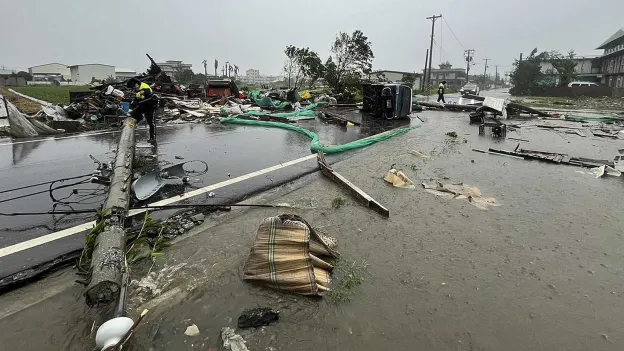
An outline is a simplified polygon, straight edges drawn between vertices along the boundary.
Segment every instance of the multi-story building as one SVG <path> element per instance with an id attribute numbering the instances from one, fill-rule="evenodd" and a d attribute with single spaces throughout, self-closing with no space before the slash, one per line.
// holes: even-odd
<path id="1" fill-rule="evenodd" d="M 466 82 L 466 73 L 465 69 L 461 68 L 431 68 L 431 85 L 436 87 L 443 81 L 447 82 L 447 87 L 453 88 L 457 89 L 462 87 Z M 424 74 L 429 73 L 423 70 Z M 425 75 L 424 80 L 426 83 L 426 75 Z"/>
<path id="2" fill-rule="evenodd" d="M 620 29 L 610 37 L 596 49 L 605 51 L 601 59 L 601 67 L 600 72 L 602 76 L 601 82 L 604 84 L 614 88 L 624 88 L 624 29 Z"/>
<path id="3" fill-rule="evenodd" d="M 238 79 L 244 83 L 251 84 L 269 84 L 278 81 L 282 81 L 283 78 L 280 76 L 264 76 L 260 75 L 260 71 L 255 69 L 248 69 L 245 76 L 238 77 L 240 78 Z"/>
<path id="4" fill-rule="evenodd" d="M 597 55 L 589 55 L 587 56 L 575 56 L 575 60 L 577 63 L 575 69 L 577 76 L 575 80 L 591 82 L 599 82 L 602 76 L 601 72 L 601 56 Z M 558 73 L 551 63 L 547 61 L 540 62 L 541 70 L 545 76 L 546 80 L 551 82 L 557 85 L 559 76 Z"/>
<path id="5" fill-rule="evenodd" d="M 170 60 L 167 61 L 163 63 L 157 63 L 164 73 L 165 73 L 170 77 L 175 80 L 175 74 L 182 71 L 187 70 L 191 70 L 192 66 L 192 64 L 187 64 L 182 61 Z"/>

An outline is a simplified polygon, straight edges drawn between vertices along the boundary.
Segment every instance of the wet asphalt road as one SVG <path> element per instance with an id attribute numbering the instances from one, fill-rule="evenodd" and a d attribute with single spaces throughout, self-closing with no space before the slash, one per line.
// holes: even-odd
<path id="1" fill-rule="evenodd" d="M 164 125 L 159 128 L 157 136 L 158 146 L 152 149 L 146 142 L 148 132 L 144 129 L 137 130 L 137 155 L 149 157 L 161 167 L 193 160 L 203 160 L 209 164 L 208 173 L 193 178 L 189 186 L 168 186 L 145 203 L 152 202 L 302 157 L 310 154 L 310 140 L 294 132 L 279 129 L 213 124 L 203 124 Z M 83 136 L 13 141 L 0 138 L 0 191 L 21 187 L 68 177 L 90 174 L 97 167 L 90 155 L 103 162 L 113 161 L 119 132 L 115 131 L 89 133 Z M 105 198 L 105 187 L 84 183 L 56 190 L 53 194 L 56 199 L 68 198 L 64 201 L 73 203 L 54 206 L 46 185 L 0 194 L 0 201 L 40 191 L 42 194 L 0 203 L 0 213 L 14 213 L 93 209 L 100 207 Z M 0 248 L 12 245 L 93 220 L 93 214 L 73 214 L 66 215 L 2 216 L 0 222 Z M 282 183 L 315 170 L 316 162 L 311 160 L 290 167 L 220 189 L 216 193 L 216 197 L 198 196 L 189 202 L 204 204 L 223 204 L 241 199 L 248 195 Z M 7 276 L 83 247 L 83 235 L 73 235 L 59 240 L 0 258 L 0 278 Z M 387 130 L 406 125 L 410 121 L 390 121 L 366 120 L 359 126 L 349 128 L 327 124 L 318 120 L 300 121 L 297 125 L 316 132 L 324 145 L 340 145 Z M 88 179 L 81 178 L 53 184 L 58 186 Z M 331 162 L 357 151 L 327 158 Z M 353 119 L 359 119 L 360 115 L 355 113 Z M 73 189 L 77 190 L 78 194 L 72 194 Z"/>

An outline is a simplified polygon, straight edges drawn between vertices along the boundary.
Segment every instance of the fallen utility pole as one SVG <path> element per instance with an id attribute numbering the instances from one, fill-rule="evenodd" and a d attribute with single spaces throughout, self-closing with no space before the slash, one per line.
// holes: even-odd
<path id="1" fill-rule="evenodd" d="M 332 169 L 326 161 L 323 152 L 319 151 L 317 155 L 318 164 L 322 173 L 336 183 L 347 190 L 358 200 L 365 205 L 387 218 L 389 218 L 389 210 L 383 206 L 371 197 L 337 172 Z"/>
<path id="2" fill-rule="evenodd" d="M 104 218 L 105 224 L 102 232 L 98 233 L 92 255 L 90 277 L 86 292 L 87 304 L 91 305 L 98 304 L 105 304 L 115 301 L 119 296 L 122 285 L 122 277 L 125 271 L 125 251 L 126 235 L 124 225 L 128 212 L 130 198 L 132 175 L 132 166 L 135 149 L 135 133 L 136 121 L 132 118 L 126 118 L 123 123 L 123 127 L 117 150 L 108 196 L 104 206 L 105 213 Z"/>

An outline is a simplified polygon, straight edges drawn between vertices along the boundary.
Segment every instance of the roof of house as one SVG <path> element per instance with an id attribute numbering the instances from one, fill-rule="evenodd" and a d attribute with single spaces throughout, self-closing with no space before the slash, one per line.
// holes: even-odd
<path id="1" fill-rule="evenodd" d="M 115 68 L 115 72 L 120 73 L 136 73 L 136 70 L 121 68 Z"/>
<path id="2" fill-rule="evenodd" d="M 624 29 L 620 29 L 616 32 L 598 47 L 597 49 L 604 49 L 608 48 L 609 44 L 619 39 L 624 38 Z"/>
<path id="3" fill-rule="evenodd" d="M 67 67 L 68 67 L 67 65 L 60 63 L 56 62 L 53 62 L 49 63 L 39 65 L 36 65 L 28 68 L 30 69 L 38 67 L 46 66 L 55 64 L 60 65 Z"/>
<path id="4" fill-rule="evenodd" d="M 371 73 L 372 74 L 387 72 L 389 73 L 406 74 L 413 74 L 418 76 L 422 76 L 422 74 L 421 73 L 413 72 L 398 71 L 392 70 L 379 70 Z"/>
<path id="5" fill-rule="evenodd" d="M 16 72 L 13 70 L 0 69 L 0 75 L 10 75 Z"/>
<path id="6" fill-rule="evenodd" d="M 102 66 L 111 67 L 115 67 L 115 66 L 103 64 L 97 63 L 89 63 L 87 64 L 82 64 L 67 66 L 70 68 L 82 66 Z"/>

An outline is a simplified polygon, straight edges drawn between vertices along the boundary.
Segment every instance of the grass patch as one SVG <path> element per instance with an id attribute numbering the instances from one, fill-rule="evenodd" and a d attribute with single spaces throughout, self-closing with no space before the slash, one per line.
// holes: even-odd
<path id="1" fill-rule="evenodd" d="M 334 281 L 332 284 L 332 289 L 329 294 L 330 301 L 337 303 L 348 301 L 353 294 L 355 289 L 363 283 L 367 275 L 367 269 L 368 265 L 364 261 L 360 264 L 354 261 L 350 266 L 344 266 L 340 263 L 334 268 Z"/>
<path id="2" fill-rule="evenodd" d="M 457 138 L 458 136 L 456 132 L 452 131 L 453 132 L 447 132 L 445 135 L 450 137 Z"/>
<path id="3" fill-rule="evenodd" d="M 69 105 L 69 91 L 90 91 L 88 86 L 63 85 L 65 86 L 37 86 L 15 87 L 12 89 L 21 93 L 41 100 L 56 104 Z"/>
<path id="4" fill-rule="evenodd" d="M 340 197 L 337 197 L 332 200 L 332 208 L 337 209 L 341 207 L 341 206 L 345 204 L 345 199 Z"/>
<path id="5" fill-rule="evenodd" d="M 11 103 L 15 105 L 20 112 L 28 114 L 33 114 L 39 112 L 42 108 L 40 104 L 21 97 L 15 94 L 10 92 L 7 87 L 0 87 L 0 95 L 2 95 Z"/>

